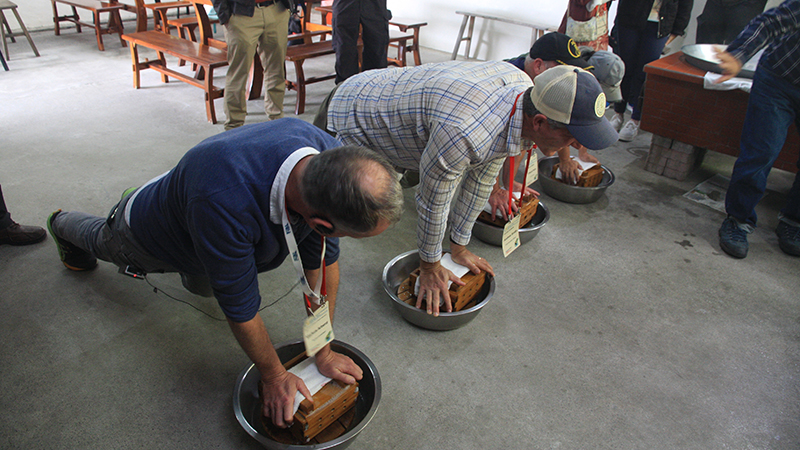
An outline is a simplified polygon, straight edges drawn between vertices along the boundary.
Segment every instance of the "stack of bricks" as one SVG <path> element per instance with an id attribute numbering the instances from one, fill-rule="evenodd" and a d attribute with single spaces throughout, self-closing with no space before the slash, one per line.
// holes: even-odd
<path id="1" fill-rule="evenodd" d="M 681 181 L 685 179 L 692 170 L 701 164 L 705 151 L 704 149 L 675 140 L 673 140 L 654 134 L 652 140 L 649 153 L 645 163 L 645 170 L 674 179 Z"/>

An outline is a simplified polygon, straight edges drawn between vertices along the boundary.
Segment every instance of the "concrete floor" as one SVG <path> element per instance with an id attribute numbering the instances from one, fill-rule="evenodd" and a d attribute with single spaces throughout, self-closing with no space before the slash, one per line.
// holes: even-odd
<path id="1" fill-rule="evenodd" d="M 416 329 L 396 313 L 381 286 L 382 267 L 397 254 L 415 248 L 415 216 L 412 190 L 406 190 L 407 211 L 401 222 L 380 236 L 364 240 L 343 239 L 342 280 L 335 327 L 337 338 L 359 348 L 376 364 L 383 382 L 382 403 L 371 425 L 353 442 L 352 449 L 800 449 L 800 276 L 800 260 L 781 253 L 773 230 L 793 174 L 772 172 L 767 198 L 759 204 L 760 226 L 752 236 L 749 257 L 734 261 L 719 250 L 717 232 L 724 214 L 682 197 L 685 192 L 715 174 L 730 175 L 733 158 L 712 154 L 682 183 L 642 170 L 651 135 L 643 133 L 633 143 L 619 143 L 595 155 L 618 176 L 603 198 L 590 205 L 571 205 L 541 195 L 553 216 L 537 237 L 504 259 L 501 249 L 476 241 L 469 248 L 494 263 L 498 291 L 490 304 L 467 326 L 447 333 Z M 214 317 L 158 294 L 147 283 L 123 276 L 107 262 L 91 273 L 71 273 L 60 264 L 52 240 L 29 247 L 0 246 L 0 449 L 140 449 L 260 448 L 234 419 L 231 396 L 237 374 L 250 363 L 237 345 L 214 301 L 196 297 L 181 289 L 177 275 L 150 275 L 151 283 Z M 36 59 L 23 39 L 9 48 L 11 72 L 0 72 L 0 181 L 13 216 L 19 223 L 44 225 L 47 215 L 56 208 L 106 214 L 121 192 L 171 168 L 188 148 L 223 129 L 206 122 L 201 90 L 176 81 L 163 85 L 155 72 L 142 74 L 142 90 L 133 89 L 129 50 L 106 37 L 106 52 L 98 52 L 93 35 L 66 30 L 59 38 L 47 31 L 32 34 L 42 56 Z M 261 313 L 275 343 L 299 338 L 303 310 L 298 290 Z M 293 269 L 287 264 L 260 277 L 263 301 L 270 304 L 293 286 Z M 310 86 L 306 120 L 310 119 L 333 81 Z M 308 74 L 331 70 L 333 58 L 308 64 Z M 265 120 L 260 101 L 252 101 L 248 123 Z M 424 51 L 425 63 L 449 59 L 444 52 Z M 286 97 L 286 114 L 292 115 L 295 93 Z"/>

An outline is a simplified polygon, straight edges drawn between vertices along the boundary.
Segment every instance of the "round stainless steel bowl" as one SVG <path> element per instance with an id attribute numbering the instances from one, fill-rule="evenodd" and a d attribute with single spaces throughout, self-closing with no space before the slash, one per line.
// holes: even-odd
<path id="1" fill-rule="evenodd" d="M 409 275 L 412 271 L 419 267 L 420 261 L 417 249 L 404 253 L 394 258 L 385 266 L 382 277 L 384 289 L 390 297 L 395 308 L 405 320 L 419 327 L 431 330 L 442 331 L 454 329 L 464 326 L 475 318 L 483 307 L 491 300 L 495 290 L 495 279 L 490 277 L 490 281 L 486 283 L 477 295 L 479 300 L 475 306 L 456 312 L 441 312 L 437 318 L 423 310 L 407 304 L 398 298 L 396 293 L 399 286 Z"/>
<path id="2" fill-rule="evenodd" d="M 605 166 L 601 165 L 604 171 L 603 179 L 599 185 L 595 187 L 581 187 L 569 185 L 553 179 L 550 177 L 553 167 L 559 160 L 557 156 L 543 158 L 538 162 L 539 174 L 538 179 L 544 192 L 549 196 L 557 200 L 568 203 L 583 204 L 591 203 L 597 201 L 603 194 L 607 188 L 613 184 L 615 177 L 613 173 Z"/>
<path id="3" fill-rule="evenodd" d="M 550 216 L 549 209 L 540 201 L 536 212 L 530 222 L 519 229 L 520 241 L 523 244 L 533 239 L 549 220 Z M 486 243 L 497 246 L 502 246 L 503 227 L 501 227 L 479 221 L 476 221 L 473 227 L 472 235 Z"/>
<path id="4" fill-rule="evenodd" d="M 359 382 L 359 392 L 355 407 L 355 415 L 349 429 L 337 438 L 321 444 L 299 445 L 292 445 L 276 442 L 267 435 L 261 422 L 261 404 L 257 387 L 260 376 L 258 369 L 251 364 L 242 371 L 237 379 L 233 395 L 233 407 L 236 418 L 245 431 L 266 448 L 272 450 L 341 450 L 347 448 L 361 431 L 370 423 L 378 408 L 382 390 L 380 377 L 374 364 L 359 350 L 341 341 L 335 340 L 331 343 L 332 350 L 350 357 L 363 370 L 363 378 Z M 281 343 L 275 347 L 281 361 L 285 362 L 304 351 L 305 347 L 303 340 Z"/>
<path id="5" fill-rule="evenodd" d="M 727 46 L 715 44 L 692 44 L 683 46 L 681 50 L 684 54 L 686 62 L 702 70 L 718 73 L 722 73 L 722 69 L 719 65 L 720 61 L 716 54 L 716 49 L 724 50 Z M 748 62 L 743 65 L 742 69 L 736 77 L 753 79 L 755 69 L 758 62 L 758 58 L 751 58 Z"/>

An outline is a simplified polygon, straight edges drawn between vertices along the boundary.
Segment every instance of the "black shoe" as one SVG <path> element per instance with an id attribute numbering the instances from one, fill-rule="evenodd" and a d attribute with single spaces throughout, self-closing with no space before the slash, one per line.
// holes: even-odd
<path id="1" fill-rule="evenodd" d="M 731 256 L 741 259 L 747 256 L 749 246 L 747 239 L 747 235 L 753 231 L 753 227 L 748 224 L 744 224 L 740 223 L 730 215 L 724 221 L 719 231 L 719 237 L 720 247 Z"/>
<path id="2" fill-rule="evenodd" d="M 90 253 L 57 236 L 53 229 L 52 223 L 61 210 L 57 210 L 50 215 L 47 223 L 48 229 L 56 244 L 62 263 L 69 269 L 75 271 L 85 271 L 94 269 L 97 265 L 97 259 Z"/>
<path id="3" fill-rule="evenodd" d="M 784 253 L 794 256 L 800 256 L 800 227 L 793 226 L 783 221 L 780 221 L 776 229 L 776 234 L 779 240 L 779 246 Z"/>
<path id="4" fill-rule="evenodd" d="M 14 222 L 8 227 L 0 230 L 0 245 L 5 244 L 19 246 L 33 244 L 43 241 L 47 235 L 43 228 L 34 226 L 25 226 Z"/>

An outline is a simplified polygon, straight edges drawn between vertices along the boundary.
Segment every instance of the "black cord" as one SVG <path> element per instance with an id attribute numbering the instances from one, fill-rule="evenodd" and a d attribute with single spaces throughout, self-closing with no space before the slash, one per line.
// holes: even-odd
<path id="1" fill-rule="evenodd" d="M 214 320 L 223 322 L 227 320 L 224 318 L 221 319 L 206 312 L 189 302 L 173 296 L 152 284 L 145 274 L 144 279 L 153 289 L 154 293 L 158 294 L 160 292 L 169 298 L 173 300 L 187 305 Z M 299 279 L 287 292 L 272 302 L 261 307 L 258 311 L 259 313 L 264 309 L 274 305 L 289 295 L 299 283 Z"/>

